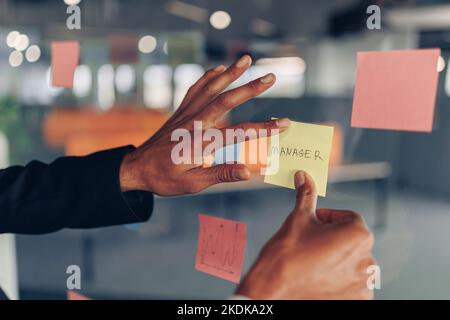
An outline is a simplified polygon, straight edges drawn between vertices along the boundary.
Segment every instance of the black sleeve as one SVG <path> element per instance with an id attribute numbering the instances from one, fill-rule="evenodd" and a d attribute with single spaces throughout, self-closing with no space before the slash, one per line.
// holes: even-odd
<path id="1" fill-rule="evenodd" d="M 66 157 L 60 158 L 48 165 L 34 160 L 25 167 L 19 166 L 11 167 L 0 171 L 0 233 L 37 234 L 53 232 L 65 228 L 91 228 L 139 222 L 143 222 L 149 219 L 153 208 L 153 194 L 141 191 L 121 192 L 119 178 L 120 164 L 125 154 L 134 148 L 131 146 L 103 151 L 83 157 Z"/>

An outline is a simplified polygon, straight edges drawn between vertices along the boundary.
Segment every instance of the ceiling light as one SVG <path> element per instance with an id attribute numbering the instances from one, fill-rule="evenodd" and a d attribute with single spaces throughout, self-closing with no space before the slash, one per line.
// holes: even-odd
<path id="1" fill-rule="evenodd" d="M 118 92 L 122 93 L 126 93 L 131 91 L 135 85 L 136 79 L 136 75 L 135 71 L 133 67 L 129 65 L 122 65 L 118 66 L 115 72 L 115 84 Z"/>
<path id="2" fill-rule="evenodd" d="M 6 42 L 8 47 L 13 48 L 15 44 L 16 38 L 21 34 L 17 31 L 12 31 L 7 34 Z"/>
<path id="3" fill-rule="evenodd" d="M 24 50 L 28 47 L 29 43 L 29 39 L 27 35 L 23 34 L 20 34 L 20 35 L 16 37 L 14 44 L 14 48 L 19 51 L 23 51 Z"/>
<path id="4" fill-rule="evenodd" d="M 289 74 L 303 74 L 306 69 L 306 62 L 300 57 L 279 57 L 277 58 L 262 58 L 257 60 L 255 64 L 265 66 L 275 67 L 279 69 L 282 69 L 282 73 L 286 75 Z"/>
<path id="5" fill-rule="evenodd" d="M 23 54 L 19 51 L 16 50 L 12 52 L 11 53 L 9 56 L 9 64 L 13 67 L 17 67 L 21 65 L 23 61 Z"/>
<path id="6" fill-rule="evenodd" d="M 64 3 L 70 6 L 73 5 L 77 5 L 82 1 L 80 0 L 64 0 Z"/>
<path id="7" fill-rule="evenodd" d="M 439 56 L 437 66 L 437 70 L 438 72 L 442 72 L 445 68 L 445 61 L 442 56 Z"/>
<path id="8" fill-rule="evenodd" d="M 143 53 L 150 53 L 154 51 L 157 45 L 157 41 L 155 37 L 148 35 L 144 36 L 139 40 L 138 46 L 139 50 Z"/>
<path id="9" fill-rule="evenodd" d="M 168 41 L 166 40 L 163 45 L 163 51 L 167 56 L 168 54 Z"/>
<path id="10" fill-rule="evenodd" d="M 37 61 L 40 57 L 41 56 L 41 52 L 40 48 L 36 45 L 31 45 L 26 51 L 25 58 L 26 56 L 27 61 L 32 62 L 33 62 Z"/>
<path id="11" fill-rule="evenodd" d="M 215 11 L 210 17 L 210 22 L 213 27 L 220 30 L 226 28 L 230 25 L 231 21 L 231 17 L 227 12 L 223 11 Z"/>
<path id="12" fill-rule="evenodd" d="M 79 98 L 86 97 L 89 93 L 91 89 L 92 85 L 92 73 L 90 67 L 86 65 L 79 65 L 76 69 L 74 76 L 74 82 L 73 91 L 75 96 Z"/>

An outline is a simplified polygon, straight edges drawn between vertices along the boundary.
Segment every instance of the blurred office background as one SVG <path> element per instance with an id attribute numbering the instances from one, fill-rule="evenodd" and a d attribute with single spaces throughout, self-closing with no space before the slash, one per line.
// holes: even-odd
<path id="1" fill-rule="evenodd" d="M 375 254 L 381 267 L 382 288 L 375 293 L 378 299 L 450 298 L 450 172 L 450 123 L 450 74 L 448 70 L 450 42 L 450 2 L 442 0 L 379 1 L 345 0 L 246 0 L 209 1 L 205 0 L 89 0 L 0 0 L 0 166 L 25 164 L 33 159 L 48 161 L 62 155 L 82 155 L 98 150 L 131 143 L 137 145 L 146 140 L 175 110 L 189 86 L 207 69 L 222 63 L 227 64 L 246 52 L 253 57 L 253 66 L 243 80 L 248 81 L 270 70 L 277 74 L 278 82 L 268 93 L 232 111 L 227 121 L 232 122 L 267 119 L 271 117 L 289 117 L 293 120 L 332 124 L 336 129 L 328 195 L 319 201 L 319 206 L 351 209 L 362 213 L 376 235 Z M 0 268 L 11 280 L 18 276 L 19 296 L 23 299 L 38 298 L 65 299 L 67 265 L 79 265 L 82 270 L 82 293 L 94 298 L 163 298 L 225 298 L 233 292 L 234 284 L 194 271 L 199 212 L 246 222 L 249 230 L 245 269 L 256 259 L 259 250 L 279 226 L 293 206 L 293 191 L 255 183 L 238 188 L 227 186 L 190 197 L 156 198 L 153 216 L 149 223 L 86 231 L 66 230 L 50 235 L 16 237 L 17 275 L 12 261 Z M 349 128 L 355 73 L 356 51 L 437 47 L 442 49 L 435 129 L 431 134 L 359 129 Z M 77 39 L 81 44 L 81 60 L 76 72 L 73 90 L 53 88 L 50 84 L 50 41 Z M 366 9 L 371 3 L 381 6 L 382 30 L 368 30 Z M 67 4 L 78 3 L 81 10 L 81 30 L 67 30 Z M 14 242 L 8 237 L 8 248 Z"/>

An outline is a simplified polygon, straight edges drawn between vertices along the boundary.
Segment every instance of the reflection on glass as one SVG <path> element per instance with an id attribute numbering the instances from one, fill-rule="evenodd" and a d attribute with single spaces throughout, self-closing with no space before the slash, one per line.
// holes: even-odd
<path id="1" fill-rule="evenodd" d="M 131 91 L 134 87 L 136 82 L 136 75 L 135 71 L 133 67 L 129 65 L 121 65 L 117 67 L 115 74 L 115 85 L 118 92 L 123 93 L 127 93 Z"/>
<path id="2" fill-rule="evenodd" d="M 19 98 L 21 102 L 31 105 L 35 104 L 46 105 L 50 104 L 56 96 L 60 93 L 61 89 L 59 88 L 55 88 L 50 86 L 50 77 L 51 77 L 49 69 L 44 66 L 40 65 L 33 65 L 28 68 L 24 69 L 21 79 L 19 87 Z M 42 79 L 47 79 L 47 81 L 42 81 Z"/>
<path id="3" fill-rule="evenodd" d="M 155 65 L 147 67 L 143 75 L 144 83 L 144 103 L 146 107 L 153 108 L 166 108 L 170 106 L 172 97 L 171 79 L 172 75 L 172 68 L 167 65 Z"/>
<path id="4" fill-rule="evenodd" d="M 105 64 L 99 68 L 97 75 L 99 76 L 97 80 L 98 84 L 98 101 L 99 107 L 103 110 L 108 110 L 113 106 L 115 102 L 114 79 L 114 71 L 113 66 L 109 64 Z"/>
<path id="5" fill-rule="evenodd" d="M 80 98 L 85 97 L 88 95 L 91 89 L 92 85 L 92 73 L 90 68 L 86 65 L 81 65 L 79 66 L 78 66 L 75 72 L 74 80 L 74 84 L 73 91 L 75 96 Z"/>
<path id="6" fill-rule="evenodd" d="M 450 97 L 450 74 L 449 67 L 447 67 L 445 82 L 445 91 L 448 97 L 449 95 Z M 449 60 L 447 62 L 447 66 L 450 66 L 450 57 Z"/>
<path id="7" fill-rule="evenodd" d="M 243 85 L 247 82 L 263 76 L 268 73 L 273 73 L 276 75 L 277 79 L 274 85 L 262 95 L 258 96 L 258 98 L 278 97 L 291 98 L 297 98 L 302 96 L 305 91 L 305 82 L 304 73 L 306 69 L 306 63 L 301 57 L 282 57 L 280 58 L 266 58 L 257 60 L 255 66 L 250 67 L 247 76 L 242 77 L 236 81 L 230 86 L 233 88 Z"/>
<path id="8" fill-rule="evenodd" d="M 174 96 L 174 109 L 178 108 L 187 92 L 190 86 L 192 85 L 203 75 L 204 71 L 203 67 L 197 64 L 183 64 L 176 67 L 174 74 L 175 91 Z"/>
<path id="9" fill-rule="evenodd" d="M 52 75 L 51 68 L 50 66 L 47 70 L 46 77 L 46 82 L 48 90 L 49 95 L 53 97 L 55 97 L 60 94 L 63 89 L 64 88 L 54 87 L 52 84 Z"/>

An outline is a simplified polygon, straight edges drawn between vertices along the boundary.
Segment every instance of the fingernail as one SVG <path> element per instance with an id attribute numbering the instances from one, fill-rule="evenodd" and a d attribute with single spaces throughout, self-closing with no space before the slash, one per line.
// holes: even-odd
<path id="1" fill-rule="evenodd" d="M 275 78 L 274 74 L 270 73 L 264 76 L 265 77 L 260 78 L 260 80 L 263 84 L 267 84 L 272 83 L 275 79 Z"/>
<path id="2" fill-rule="evenodd" d="M 233 169 L 232 173 L 234 178 L 237 180 L 248 180 L 249 178 L 249 174 L 247 170 L 243 169 Z"/>
<path id="3" fill-rule="evenodd" d="M 281 128 L 289 127 L 290 125 L 290 120 L 287 118 L 284 118 L 276 120 L 276 125 Z"/>
<path id="4" fill-rule="evenodd" d="M 304 185 L 305 183 L 305 175 L 303 171 L 297 171 L 295 175 L 294 181 L 296 189 L 298 189 Z"/>
<path id="5" fill-rule="evenodd" d="M 247 55 L 242 56 L 237 62 L 236 65 L 238 68 L 241 68 L 250 64 L 251 62 L 251 58 Z"/>
<path id="6" fill-rule="evenodd" d="M 220 72 L 225 70 L 225 66 L 224 65 L 220 65 L 216 67 L 213 69 L 215 72 Z"/>

